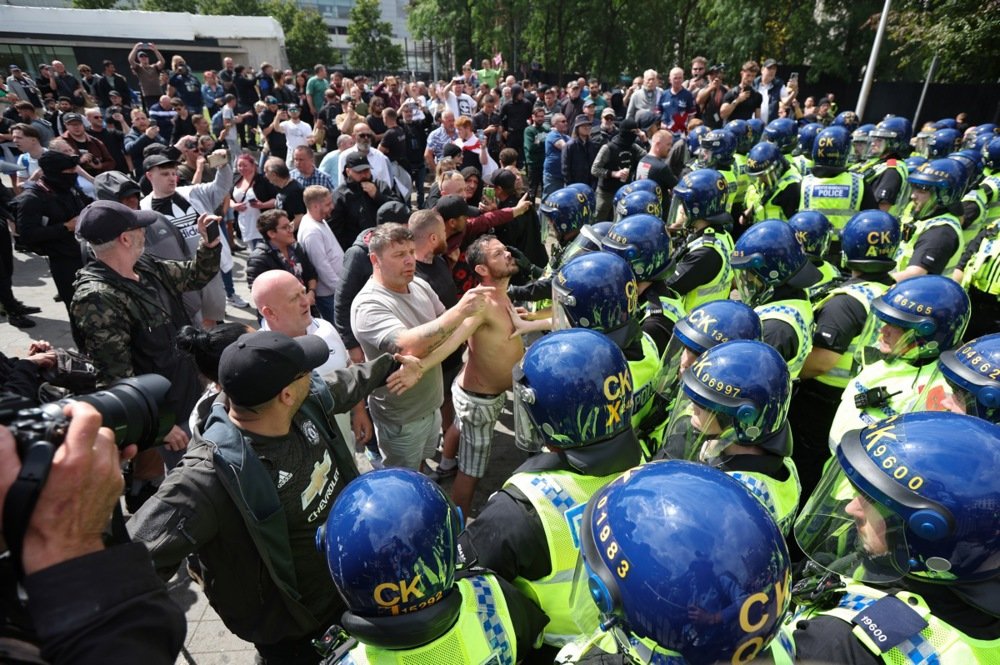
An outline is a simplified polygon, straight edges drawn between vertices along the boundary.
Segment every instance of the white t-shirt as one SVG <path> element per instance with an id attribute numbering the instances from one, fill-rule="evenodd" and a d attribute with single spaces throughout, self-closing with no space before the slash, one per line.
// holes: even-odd
<path id="1" fill-rule="evenodd" d="M 301 145 L 305 145 L 313 130 L 309 124 L 303 121 L 295 122 L 291 120 L 285 120 L 280 123 L 280 127 L 284 130 L 287 146 L 287 155 L 286 162 L 291 166 L 293 159 L 294 150 Z"/>

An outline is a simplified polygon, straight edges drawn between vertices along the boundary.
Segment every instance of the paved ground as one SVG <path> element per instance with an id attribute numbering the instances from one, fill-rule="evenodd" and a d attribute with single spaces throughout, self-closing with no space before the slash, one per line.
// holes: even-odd
<path id="1" fill-rule="evenodd" d="M 168 583 L 173 598 L 185 612 L 188 620 L 188 631 L 184 648 L 177 660 L 178 665 L 219 665 L 223 664 L 250 665 L 254 663 L 254 651 L 251 645 L 239 639 L 227 630 L 197 585 L 182 571 Z M 42 313 L 31 317 L 39 324 L 34 328 L 22 331 L 8 324 L 5 318 L 0 318 L 0 351 L 9 356 L 22 356 L 31 340 L 44 339 L 58 347 L 69 348 L 73 346 L 64 305 L 53 300 L 55 290 L 44 259 L 33 255 L 15 252 L 14 287 L 16 296 L 26 303 L 42 308 Z M 472 512 L 474 516 L 492 492 L 496 490 L 525 457 L 514 445 L 512 435 L 512 418 L 509 401 L 500 422 L 488 473 L 477 489 Z M 243 271 L 246 253 L 235 255 L 234 277 L 238 294 L 250 301 Z M 255 324 L 256 319 L 251 310 L 228 308 L 227 319 Z M 448 489 L 449 480 L 443 484 Z"/>

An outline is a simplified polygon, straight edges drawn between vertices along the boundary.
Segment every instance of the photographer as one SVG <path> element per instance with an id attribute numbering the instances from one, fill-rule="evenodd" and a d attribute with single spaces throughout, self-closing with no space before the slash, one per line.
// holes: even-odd
<path id="1" fill-rule="evenodd" d="M 28 597 L 27 611 L 36 630 L 38 646 L 4 636 L 0 641 L 0 661 L 13 662 L 85 663 L 142 663 L 149 665 L 174 663 L 187 631 L 182 611 L 171 600 L 150 564 L 150 557 L 140 543 L 105 548 L 102 535 L 123 487 L 119 456 L 111 430 L 100 429 L 101 415 L 90 405 L 77 402 L 64 407 L 64 414 L 72 418 L 64 442 L 55 455 L 48 477 L 27 526 L 20 555 L 25 575 L 21 582 Z M 0 427 L 0 506 L 4 502 L 22 467 L 10 430 Z M 3 580 L 5 601 L 14 594 L 13 581 Z M 11 619 L 16 606 L 12 601 L 4 603 L 5 619 Z M 135 454 L 134 446 L 124 449 L 125 458 Z"/>
<path id="2" fill-rule="evenodd" d="M 737 119 L 747 120 L 751 118 L 760 118 L 760 109 L 763 99 L 760 93 L 753 89 L 753 81 L 759 73 L 759 65 L 753 60 L 746 62 L 740 70 L 740 84 L 732 88 L 725 94 L 720 111 L 722 121 Z"/>
<path id="3" fill-rule="evenodd" d="M 705 125 L 711 129 L 717 129 L 723 126 L 721 111 L 724 99 L 729 89 L 724 83 L 725 65 L 719 64 L 708 68 L 708 83 L 697 92 L 696 102 L 700 110 L 700 115 Z"/>

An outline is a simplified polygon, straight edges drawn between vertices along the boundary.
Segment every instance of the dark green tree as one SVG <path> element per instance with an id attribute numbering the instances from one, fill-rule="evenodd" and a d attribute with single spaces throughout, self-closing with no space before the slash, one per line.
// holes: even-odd
<path id="1" fill-rule="evenodd" d="M 392 31 L 390 23 L 381 19 L 378 0 L 358 0 L 350 12 L 347 39 L 351 47 L 349 58 L 349 65 L 353 69 L 365 72 L 390 71 L 402 69 L 404 63 L 402 48 L 391 41 Z"/>
<path id="2" fill-rule="evenodd" d="M 118 0 L 72 0 L 72 7 L 78 9 L 113 9 L 118 4 Z"/>
<path id="3" fill-rule="evenodd" d="M 271 0 L 264 5 L 269 15 L 273 16 L 282 26 L 285 35 L 287 56 L 293 69 L 310 69 L 317 64 L 331 65 L 336 62 L 335 52 L 330 43 L 328 28 L 321 15 L 315 10 L 303 10 L 294 4 L 280 0 Z"/>

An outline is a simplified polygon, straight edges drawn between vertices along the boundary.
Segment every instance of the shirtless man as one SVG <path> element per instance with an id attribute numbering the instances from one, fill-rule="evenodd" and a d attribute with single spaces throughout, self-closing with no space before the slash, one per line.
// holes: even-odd
<path id="1" fill-rule="evenodd" d="M 452 500 L 469 516 L 476 483 L 484 474 L 489 461 L 495 425 L 506 399 L 506 392 L 512 388 L 512 369 L 525 353 L 520 336 L 511 337 L 514 329 L 510 314 L 511 304 L 507 296 L 508 281 L 518 270 L 512 255 L 495 236 L 485 235 L 476 239 L 466 250 L 466 261 L 478 276 L 483 286 L 494 287 L 494 293 L 489 297 L 478 326 L 468 341 L 468 359 L 451 390 L 459 432 L 458 471 L 452 489 Z"/>

